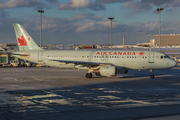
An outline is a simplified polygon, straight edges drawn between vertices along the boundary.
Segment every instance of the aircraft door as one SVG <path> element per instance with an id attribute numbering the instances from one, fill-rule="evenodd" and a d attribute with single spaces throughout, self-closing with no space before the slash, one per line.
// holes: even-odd
<path id="1" fill-rule="evenodd" d="M 38 52 L 38 62 L 43 62 L 43 52 Z"/>
<path id="2" fill-rule="evenodd" d="M 151 52 L 150 51 L 149 56 L 148 62 L 150 63 L 154 63 L 154 54 L 155 53 Z"/>

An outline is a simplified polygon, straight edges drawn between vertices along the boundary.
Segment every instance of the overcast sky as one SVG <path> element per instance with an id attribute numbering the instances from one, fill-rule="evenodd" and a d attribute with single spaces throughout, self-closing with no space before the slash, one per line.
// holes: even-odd
<path id="1" fill-rule="evenodd" d="M 147 42 L 147 36 L 148 34 L 152 40 L 154 38 L 154 34 L 159 34 L 159 14 L 156 10 L 161 7 L 165 9 L 161 13 L 161 34 L 180 34 L 180 0 L 0 0 L 0 43 L 15 43 L 16 41 L 13 25 L 13 23 L 19 23 L 23 25 L 37 43 L 39 44 L 40 34 L 40 15 L 36 10 L 42 9 L 45 11 L 42 15 L 42 44 L 106 44 L 110 44 L 110 22 L 107 17 L 114 17 L 113 24 L 113 44 L 122 44 L 122 36 L 125 36 L 125 44 L 136 44 L 142 42 Z"/>

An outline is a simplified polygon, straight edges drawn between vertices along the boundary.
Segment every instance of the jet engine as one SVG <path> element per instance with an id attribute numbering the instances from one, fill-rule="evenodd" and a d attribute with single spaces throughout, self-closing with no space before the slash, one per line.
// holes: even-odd
<path id="1" fill-rule="evenodd" d="M 103 76 L 112 77 L 116 76 L 117 72 L 116 71 L 116 67 L 114 66 L 104 66 L 100 67 L 100 75 Z"/>

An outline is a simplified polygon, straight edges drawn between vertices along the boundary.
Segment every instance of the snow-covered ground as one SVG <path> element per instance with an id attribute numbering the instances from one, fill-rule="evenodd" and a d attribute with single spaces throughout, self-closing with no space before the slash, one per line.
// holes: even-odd
<path id="1" fill-rule="evenodd" d="M 83 70 L 62 69 L 54 68 L 48 68 L 44 67 L 40 68 L 35 67 L 25 68 L 1 68 L 0 71 L 0 120 L 76 120 L 96 120 L 94 119 L 103 120 L 135 120 L 139 119 L 150 120 L 155 120 L 159 119 L 164 120 L 173 119 L 180 120 L 180 100 L 179 96 L 180 90 L 180 81 L 179 83 L 180 75 L 180 65 L 172 69 L 160 70 L 154 70 L 155 77 L 153 80 L 149 78 L 150 72 L 147 70 L 144 71 L 132 70 L 128 73 L 124 75 L 120 74 L 115 77 L 93 77 L 92 79 L 88 79 L 84 76 L 87 71 Z"/>

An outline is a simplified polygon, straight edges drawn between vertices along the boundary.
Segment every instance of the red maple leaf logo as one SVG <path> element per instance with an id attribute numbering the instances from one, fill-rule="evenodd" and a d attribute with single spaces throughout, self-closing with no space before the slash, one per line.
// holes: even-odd
<path id="1" fill-rule="evenodd" d="M 144 52 L 139 52 L 139 56 L 140 54 L 141 56 L 144 55 Z"/>
<path id="2" fill-rule="evenodd" d="M 22 34 L 21 38 L 18 38 L 18 42 L 20 45 L 21 46 L 29 46 L 27 44 L 30 40 L 30 38 L 26 39 Z"/>

